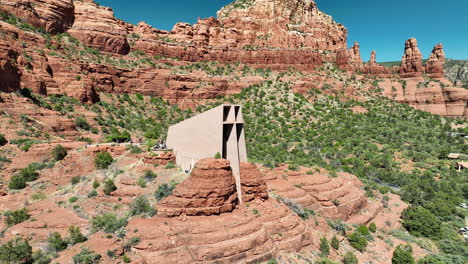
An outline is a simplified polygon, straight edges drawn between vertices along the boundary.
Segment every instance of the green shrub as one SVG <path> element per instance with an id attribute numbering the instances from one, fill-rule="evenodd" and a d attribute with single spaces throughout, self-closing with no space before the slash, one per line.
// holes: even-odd
<path id="1" fill-rule="evenodd" d="M 348 236 L 348 240 L 350 243 L 352 247 L 361 252 L 364 252 L 367 246 L 368 242 L 366 238 L 359 232 L 357 231 Z"/>
<path id="2" fill-rule="evenodd" d="M 135 199 L 130 205 L 130 215 L 134 216 L 135 215 L 144 214 L 142 213 L 147 213 L 152 216 L 153 215 L 155 214 L 155 209 L 151 207 L 151 206 L 148 200 L 144 196 L 140 196 L 136 198 Z"/>
<path id="3" fill-rule="evenodd" d="M 278 261 L 274 258 L 270 259 L 267 263 L 268 264 L 278 264 Z"/>
<path id="4" fill-rule="evenodd" d="M 42 252 L 42 250 L 36 250 L 32 255 L 33 260 L 33 264 L 49 264 L 51 262 L 51 258 L 47 256 L 47 255 Z"/>
<path id="5" fill-rule="evenodd" d="M 438 247 L 442 252 L 446 254 L 455 255 L 466 256 L 468 260 L 468 249 L 467 244 L 460 241 L 445 239 L 443 240 L 442 240 L 437 243 Z"/>
<path id="6" fill-rule="evenodd" d="M 84 117 L 77 117 L 75 120 L 75 125 L 80 128 L 86 130 L 90 130 L 91 127 L 87 121 Z"/>
<path id="7" fill-rule="evenodd" d="M 375 233 L 377 229 L 376 225 L 373 221 L 369 226 L 369 230 L 370 232 Z"/>
<path id="8" fill-rule="evenodd" d="M 63 240 L 61 236 L 58 232 L 53 232 L 55 233 L 50 234 L 48 240 L 48 244 L 49 248 L 57 252 L 59 252 L 67 248 L 67 242 Z"/>
<path id="9" fill-rule="evenodd" d="M 143 151 L 140 147 L 133 145 L 128 145 L 126 148 L 126 150 L 130 151 L 130 153 L 135 154 L 139 154 L 143 152 Z"/>
<path id="10" fill-rule="evenodd" d="M 369 229 L 366 227 L 368 226 L 362 225 L 357 228 L 357 232 L 358 232 L 365 236 L 368 235 L 370 235 Z"/>
<path id="11" fill-rule="evenodd" d="M 23 209 L 12 211 L 8 211 L 4 213 L 6 225 L 10 227 L 11 226 L 21 223 L 29 219 L 30 217 L 26 208 L 23 208 Z"/>
<path id="12" fill-rule="evenodd" d="M 39 165 L 35 163 L 32 163 L 26 168 L 21 169 L 18 173 L 12 176 L 9 183 L 9 188 L 15 190 L 22 189 L 26 187 L 26 183 L 32 181 L 37 180 L 38 176 L 37 169 L 42 169 L 41 165 Z"/>
<path id="13" fill-rule="evenodd" d="M 98 152 L 94 160 L 95 165 L 97 169 L 108 169 L 109 167 L 113 162 L 114 161 L 111 155 L 107 152 Z"/>
<path id="14" fill-rule="evenodd" d="M 175 187 L 173 184 L 169 184 L 165 183 L 163 184 L 158 186 L 158 188 L 155 193 L 155 197 L 157 201 L 159 201 L 167 197 L 172 194 L 172 192 Z"/>
<path id="15" fill-rule="evenodd" d="M 126 263 L 130 263 L 131 261 L 131 259 L 126 255 L 125 254 L 122 258 L 123 262 Z"/>
<path id="16" fill-rule="evenodd" d="M 70 202 L 68 203 L 73 203 L 77 201 L 78 199 L 78 197 L 74 196 L 72 197 L 70 197 L 68 201 Z"/>
<path id="17" fill-rule="evenodd" d="M 70 245 L 74 245 L 80 243 L 85 242 L 87 239 L 81 232 L 79 227 L 71 226 L 69 229 L 69 236 L 67 239 L 68 243 L 70 243 Z"/>
<path id="18" fill-rule="evenodd" d="M 68 154 L 66 148 L 61 145 L 56 145 L 52 150 L 52 156 L 54 160 L 59 161 L 63 160 L 67 155 Z"/>
<path id="19" fill-rule="evenodd" d="M 438 239 L 442 236 L 441 225 L 441 221 L 437 219 L 435 215 L 428 210 L 422 207 L 418 206 L 412 206 L 404 210 L 402 215 L 403 221 L 403 226 L 412 234 L 416 236 L 425 236 L 434 239 Z"/>
<path id="20" fill-rule="evenodd" d="M 8 242 L 0 246 L 0 263 L 10 263 L 27 264 L 32 262 L 32 248 L 29 244 L 28 240 L 25 240 L 20 238 L 16 238 L 16 239 L 8 241 Z"/>
<path id="21" fill-rule="evenodd" d="M 98 194 L 98 192 L 94 189 L 88 193 L 87 197 L 90 198 L 96 197 Z"/>
<path id="22" fill-rule="evenodd" d="M 7 144 L 8 142 L 3 134 L 0 134 L 0 146 L 3 146 Z"/>
<path id="23" fill-rule="evenodd" d="M 143 175 L 146 180 L 151 181 L 155 179 L 156 177 L 157 179 L 157 174 L 150 170 L 145 170 L 144 173 L 144 175 Z"/>
<path id="24" fill-rule="evenodd" d="M 103 214 L 94 216 L 91 221 L 92 230 L 95 232 L 102 230 L 107 233 L 113 233 L 117 231 L 119 229 L 126 226 L 127 224 L 127 220 L 125 217 L 121 218 L 118 218 L 116 214 L 110 213 L 105 213 Z"/>
<path id="25" fill-rule="evenodd" d="M 93 181 L 93 186 L 91 186 L 95 189 L 99 187 L 100 185 L 100 183 L 96 180 Z"/>
<path id="26" fill-rule="evenodd" d="M 103 190 L 104 194 L 109 195 L 114 191 L 118 189 L 117 188 L 113 180 L 110 179 L 106 179 L 108 180 L 105 180 Z"/>
<path id="27" fill-rule="evenodd" d="M 220 153 L 218 152 L 217 152 L 214 158 L 217 159 L 221 159 L 222 157 Z"/>
<path id="28" fill-rule="evenodd" d="M 73 256 L 73 263 L 76 264 L 94 264 L 99 263 L 102 257 L 101 255 L 97 254 L 94 252 L 85 247 L 81 247 L 81 252 Z"/>
<path id="29" fill-rule="evenodd" d="M 334 250 L 339 250 L 340 242 L 336 236 L 333 236 L 333 237 L 330 244 L 331 244 L 332 248 L 336 249 Z"/>
<path id="30" fill-rule="evenodd" d="M 328 242 L 325 236 L 320 239 L 320 243 L 319 248 L 322 256 L 328 256 L 330 252 L 330 247 Z"/>
<path id="31" fill-rule="evenodd" d="M 346 252 L 343 258 L 343 259 L 342 263 L 345 264 L 358 264 L 358 260 L 356 256 L 352 251 L 347 251 L 349 252 Z"/>
<path id="32" fill-rule="evenodd" d="M 409 245 L 398 245 L 394 252 L 393 253 L 392 260 L 392 264 L 415 264 L 415 261 L 412 255 L 413 251 L 412 252 L 412 247 Z"/>
<path id="33" fill-rule="evenodd" d="M 320 259 L 316 262 L 314 263 L 319 264 L 335 264 L 337 263 L 327 258 L 323 258 L 321 259 Z"/>
<path id="34" fill-rule="evenodd" d="M 78 176 L 74 176 L 76 177 L 72 177 L 71 183 L 74 185 L 78 184 L 80 182 L 81 178 Z"/>
<path id="35" fill-rule="evenodd" d="M 165 169 L 172 169 L 176 168 L 176 165 L 174 163 L 170 162 L 166 164 Z"/>

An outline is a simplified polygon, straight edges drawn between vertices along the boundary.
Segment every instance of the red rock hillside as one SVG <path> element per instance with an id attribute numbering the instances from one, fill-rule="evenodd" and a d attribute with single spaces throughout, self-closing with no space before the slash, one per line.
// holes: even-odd
<path id="1" fill-rule="evenodd" d="M 466 116 L 467 90 L 454 87 L 444 76 L 443 67 L 445 60 L 442 44 L 437 45 L 425 65 L 415 39 L 408 39 L 400 67 L 390 69 L 378 64 L 374 52 L 370 63 L 363 63 L 360 54 L 360 45 L 356 42 L 351 49 L 347 50 L 347 29 L 319 10 L 314 1 L 292 0 L 267 0 L 235 1 L 219 11 L 216 18 L 201 19 L 195 24 L 177 23 L 171 31 L 158 30 L 142 22 L 135 26 L 115 18 L 112 9 L 100 6 L 92 0 L 79 1 L 65 0 L 23 1 L 1 1 L 0 40 L 0 90 L 6 92 L 27 88 L 44 95 L 68 94 L 90 104 L 100 101 L 98 92 L 117 93 L 136 93 L 158 96 L 185 107 L 194 107 L 210 99 L 232 95 L 251 85 L 275 78 L 270 74 L 262 74 L 258 68 L 267 68 L 275 70 L 275 75 L 293 69 L 302 71 L 301 75 L 290 79 L 294 87 L 300 86 L 301 93 L 305 93 L 316 86 L 315 79 L 307 75 L 313 75 L 323 66 L 332 63 L 349 72 L 371 78 L 379 78 L 384 83 L 396 83 L 408 79 L 408 89 L 404 92 L 395 85 L 378 85 L 385 90 L 383 95 L 432 113 L 451 116 Z M 343 80 L 331 74 L 325 82 L 331 83 L 334 91 L 340 91 Z M 347 96 L 359 99 L 359 95 L 353 93 L 357 87 L 348 89 Z M 14 15 L 24 21 L 8 19 L 8 15 Z M 24 22 L 29 23 L 38 29 L 27 26 Z M 426 88 L 425 82 L 433 82 Z"/>

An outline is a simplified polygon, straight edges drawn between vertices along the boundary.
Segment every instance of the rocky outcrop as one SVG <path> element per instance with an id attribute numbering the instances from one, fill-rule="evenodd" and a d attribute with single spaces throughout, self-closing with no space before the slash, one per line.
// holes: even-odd
<path id="1" fill-rule="evenodd" d="M 337 50 L 346 49 L 347 30 L 342 25 L 337 23 L 329 16 L 319 11 L 313 1 L 293 0 L 278 0 L 272 1 L 256 0 L 245 3 L 234 2 L 218 12 L 218 18 L 200 19 L 194 26 L 184 23 L 177 23 L 171 32 L 152 30 L 143 24 L 134 28 L 133 32 L 139 36 L 134 47 L 153 55 L 162 55 L 181 58 L 182 60 L 191 61 L 214 60 L 222 62 L 233 62 L 238 61 L 249 64 L 281 69 L 287 69 L 288 65 L 304 69 L 312 69 L 316 66 L 321 65 L 323 60 L 335 61 Z M 322 55 L 324 51 L 330 52 L 328 55 Z"/>
<path id="2" fill-rule="evenodd" d="M 301 205 L 305 208 L 312 209 L 316 212 L 318 212 L 323 216 L 328 218 L 346 220 L 350 217 L 356 214 L 367 205 L 367 199 L 364 191 L 361 189 L 363 185 L 355 176 L 347 173 L 338 173 L 337 177 L 333 178 L 323 172 L 316 172 L 312 174 L 306 172 L 305 168 L 298 171 L 288 171 L 287 175 L 283 175 L 285 167 L 280 167 L 266 172 L 268 189 L 280 196 L 287 198 Z"/>
<path id="3" fill-rule="evenodd" d="M 405 103 L 417 109 L 435 114 L 446 116 L 468 116 L 467 104 L 468 100 L 468 90 L 461 88 L 452 87 L 453 85 L 448 79 L 439 79 L 435 81 L 429 79 L 419 78 L 408 78 L 401 80 L 385 79 L 379 83 L 379 87 L 383 90 L 383 95 L 396 101 L 401 103 Z"/>
<path id="4" fill-rule="evenodd" d="M 158 205 L 158 215 L 166 217 L 172 217 L 182 215 L 182 214 L 191 216 L 198 215 L 208 215 L 219 214 L 233 211 L 238 202 L 235 180 L 232 174 L 229 161 L 221 159 L 216 159 L 211 158 L 201 160 L 196 164 L 194 169 L 191 174 L 190 178 L 177 186 L 173 192 L 173 194 L 162 201 Z"/>
<path id="5" fill-rule="evenodd" d="M 417 77 L 421 77 L 423 72 L 424 72 L 424 68 L 422 62 L 423 57 L 418 47 L 417 39 L 411 38 L 406 41 L 404 54 L 402 58 L 401 65 L 399 71 L 400 76 L 404 78 Z"/>
<path id="6" fill-rule="evenodd" d="M 361 65 L 362 63 L 362 59 L 360 53 L 360 46 L 358 42 L 354 42 L 354 44 L 351 48 L 349 52 L 350 59 L 349 62 L 354 65 Z"/>
<path id="7" fill-rule="evenodd" d="M 10 49 L 6 43 L 0 37 L 0 91 L 6 92 L 17 91 L 20 87 L 20 82 L 21 74 L 16 64 L 15 63 L 19 54 L 13 49 Z"/>
<path id="8" fill-rule="evenodd" d="M 385 77 L 389 76 L 392 73 L 390 69 L 382 65 L 379 65 L 376 61 L 376 52 L 377 51 L 373 50 L 370 55 L 370 59 L 369 63 L 365 64 L 363 67 L 359 68 L 362 73 Z"/>
<path id="9" fill-rule="evenodd" d="M 257 168 L 254 164 L 248 163 L 241 163 L 240 167 L 241 179 L 242 198 L 244 202 L 248 202 L 252 201 L 256 199 L 264 200 L 268 199 L 268 195 L 267 186 L 264 180 L 263 175 Z"/>
<path id="10" fill-rule="evenodd" d="M 130 47 L 127 38 L 127 25 L 122 21 L 115 19 L 112 8 L 102 7 L 91 0 L 85 0 L 83 1 L 76 1 L 75 6 L 75 22 L 72 27 L 68 32 L 73 36 L 89 47 L 103 51 L 121 54 L 128 54 Z"/>
<path id="11" fill-rule="evenodd" d="M 10 13 L 25 20 L 26 21 L 36 27 L 45 29 L 46 31 L 54 34 L 64 32 L 71 27 L 74 21 L 75 14 L 74 13 L 74 5 L 73 0 L 9 0 L 0 2 L 0 10 Z"/>
<path id="12" fill-rule="evenodd" d="M 443 50 L 443 44 L 439 44 L 434 47 L 425 67 L 426 72 L 430 77 L 435 78 L 443 78 L 445 77 L 444 70 L 445 58 L 445 54 Z"/>

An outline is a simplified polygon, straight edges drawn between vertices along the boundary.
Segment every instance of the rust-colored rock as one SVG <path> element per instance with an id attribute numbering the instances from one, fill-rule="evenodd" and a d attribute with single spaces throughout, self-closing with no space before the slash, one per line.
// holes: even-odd
<path id="1" fill-rule="evenodd" d="M 134 28 L 134 32 L 140 34 L 139 40 L 135 42 L 134 48 L 142 50 L 150 54 L 177 57 L 187 61 L 193 61 L 214 60 L 222 62 L 240 62 L 273 68 L 287 69 L 288 66 L 293 66 L 303 69 L 312 69 L 316 66 L 321 65 L 323 60 L 334 61 L 336 56 L 336 52 L 346 48 L 347 31 L 343 25 L 337 23 L 329 16 L 318 10 L 314 1 L 291 0 L 276 0 L 272 1 L 262 0 L 257 0 L 245 4 L 244 8 L 234 8 L 240 3 L 232 3 L 218 12 L 218 18 L 200 19 L 194 26 L 184 23 L 177 23 L 171 32 L 150 30 L 144 24 Z M 330 51 L 329 55 L 323 55 L 321 51 Z"/>
<path id="2" fill-rule="evenodd" d="M 68 31 L 71 35 L 90 47 L 103 51 L 121 54 L 128 54 L 130 47 L 126 37 L 127 33 L 125 22 L 115 19 L 112 8 L 102 7 L 90 0 L 83 1 L 75 1 L 75 22 L 72 28 Z"/>
<path id="3" fill-rule="evenodd" d="M 443 44 L 439 44 L 434 47 L 430 56 L 426 64 L 425 68 L 430 77 L 435 78 L 443 78 L 445 77 L 444 70 L 445 58 L 445 54 L 443 50 Z"/>
<path id="4" fill-rule="evenodd" d="M 199 161 L 195 166 L 189 179 L 178 185 L 173 192 L 173 194 L 159 203 L 157 207 L 159 216 L 172 217 L 182 215 L 208 215 L 219 214 L 228 212 L 232 212 L 238 203 L 236 187 L 235 181 L 231 171 L 229 161 L 221 159 L 208 158 Z"/>
<path id="5" fill-rule="evenodd" d="M 374 49 L 371 53 L 370 57 L 370 61 L 362 67 L 359 68 L 360 71 L 365 74 L 370 74 L 385 77 L 389 76 L 391 74 L 391 70 L 383 65 L 379 65 L 376 61 L 376 52 Z"/>
<path id="6" fill-rule="evenodd" d="M 6 43 L 0 39 L 0 91 L 6 92 L 17 91 L 20 87 L 20 83 L 21 73 L 17 67 L 14 63 L 18 56 L 17 52 L 13 49 L 10 49 Z"/>
<path id="7" fill-rule="evenodd" d="M 367 199 L 365 193 L 361 188 L 364 185 L 354 176 L 347 173 L 338 173 L 338 177 L 333 178 L 321 172 L 317 172 L 312 175 L 305 174 L 305 168 L 298 171 L 289 171 L 287 175 L 283 175 L 285 167 L 280 167 L 273 170 L 264 172 L 268 175 L 267 184 L 269 189 L 282 197 L 288 198 L 301 205 L 305 208 L 313 209 L 315 211 L 328 218 L 346 220 L 357 213 L 367 205 Z"/>
<path id="8" fill-rule="evenodd" d="M 172 152 L 166 152 L 158 155 L 147 155 L 143 156 L 144 162 L 149 164 L 162 165 L 166 165 L 169 163 L 173 163 L 175 164 L 176 157 L 174 153 Z"/>
<path id="9" fill-rule="evenodd" d="M 255 165 L 250 163 L 241 163 L 240 168 L 241 176 L 241 180 L 242 198 L 244 202 L 249 202 L 256 199 L 259 199 L 263 200 L 268 199 L 268 195 L 267 186 L 264 180 L 263 174 L 259 171 Z"/>
<path id="10" fill-rule="evenodd" d="M 7 1 L 1 1 L 0 10 L 2 10 L 12 14 L 25 20 L 29 23 L 36 27 L 43 28 L 48 32 L 53 33 L 59 33 L 64 32 L 71 27 L 74 21 L 75 14 L 74 13 L 75 9 L 73 0 L 11 0 Z"/>
<path id="11" fill-rule="evenodd" d="M 399 71 L 400 76 L 404 78 L 415 77 L 421 77 L 424 70 L 422 63 L 423 58 L 418 46 L 417 40 L 415 38 L 411 38 L 406 41 L 404 54 L 402 58 L 401 65 Z"/>
<path id="12" fill-rule="evenodd" d="M 362 59 L 360 53 L 360 46 L 358 42 L 354 42 L 354 44 L 351 48 L 349 52 L 350 59 L 350 63 L 354 65 L 361 65 L 362 63 Z"/>

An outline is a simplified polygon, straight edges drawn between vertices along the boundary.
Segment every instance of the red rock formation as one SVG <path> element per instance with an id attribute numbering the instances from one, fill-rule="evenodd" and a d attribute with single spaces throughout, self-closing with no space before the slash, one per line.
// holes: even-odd
<path id="1" fill-rule="evenodd" d="M 241 180 L 242 198 L 244 202 L 248 202 L 252 201 L 256 199 L 260 199 L 264 200 L 268 198 L 267 186 L 264 180 L 263 175 L 257 168 L 254 164 L 248 163 L 241 163 L 240 168 L 241 176 Z"/>
<path id="2" fill-rule="evenodd" d="M 26 20 L 29 23 L 36 27 L 44 28 L 47 32 L 56 33 L 64 32 L 71 27 L 74 21 L 74 7 L 73 0 L 10 0 L 1 2 L 0 9 Z"/>
<path id="3" fill-rule="evenodd" d="M 75 4 L 75 14 L 76 18 L 72 28 L 68 31 L 71 35 L 90 47 L 103 51 L 121 54 L 126 54 L 131 50 L 127 40 L 127 25 L 123 22 L 116 19 L 111 8 L 102 7 L 91 0 L 86 0 L 84 1 L 77 1 Z"/>
<path id="4" fill-rule="evenodd" d="M 369 64 L 373 65 L 377 64 L 376 59 L 376 51 L 374 50 L 371 52 Z"/>
<path id="5" fill-rule="evenodd" d="M 157 156 L 151 155 L 150 156 L 146 155 L 143 156 L 144 162 L 149 164 L 160 165 L 166 165 L 171 162 L 174 163 L 175 163 L 176 157 L 174 153 L 172 152 L 166 152 L 168 153 L 163 153 Z"/>
<path id="6" fill-rule="evenodd" d="M 369 63 L 365 64 L 364 66 L 360 68 L 360 71 L 365 74 L 370 74 L 385 77 L 390 75 L 392 71 L 388 68 L 384 66 L 380 65 L 376 62 L 376 52 L 375 50 L 371 52 L 370 59 Z"/>
<path id="7" fill-rule="evenodd" d="M 466 89 L 453 87 L 452 83 L 446 79 L 442 79 L 435 81 L 428 80 L 423 78 L 408 78 L 404 80 L 385 79 L 379 83 L 379 87 L 383 89 L 383 94 L 388 97 L 398 102 L 408 104 L 417 109 L 435 114 L 446 116 L 468 116 L 467 104 L 468 100 L 468 92 Z"/>
<path id="8" fill-rule="evenodd" d="M 411 38 L 405 42 L 405 49 L 401 64 L 399 71 L 400 76 L 404 78 L 415 77 L 421 77 L 423 72 L 424 72 L 424 68 L 422 64 L 422 55 L 418 47 L 417 41 L 415 38 Z"/>
<path id="9" fill-rule="evenodd" d="M 361 188 L 363 184 L 354 176 L 347 173 L 338 173 L 338 177 L 333 178 L 323 173 L 316 173 L 312 175 L 306 175 L 305 170 L 297 171 L 289 171 L 286 177 L 283 176 L 285 167 L 281 167 L 270 171 L 266 171 L 268 188 L 280 196 L 290 199 L 306 208 L 312 209 L 321 213 L 324 217 L 345 220 L 354 215 L 367 205 L 367 199 L 365 193 Z"/>
<path id="10" fill-rule="evenodd" d="M 336 52 L 346 47 L 347 30 L 340 24 L 334 22 L 332 18 L 318 10 L 313 1 L 291 0 L 277 0 L 273 1 L 257 0 L 245 5 L 244 8 L 235 8 L 239 3 L 230 4 L 218 12 L 218 19 L 212 18 L 200 20 L 194 26 L 184 23 L 177 23 L 170 33 L 161 31 L 155 34 L 155 30 L 148 30 L 144 24 L 134 28 L 134 33 L 141 34 L 134 47 L 150 54 L 177 57 L 189 61 L 214 60 L 222 62 L 232 62 L 239 61 L 250 64 L 263 65 L 267 67 L 287 69 L 288 66 L 294 65 L 301 68 L 310 69 L 321 64 L 323 60 L 335 60 Z M 330 51 L 330 55 L 322 55 L 320 51 Z"/>
<path id="11" fill-rule="evenodd" d="M 235 180 L 232 174 L 229 161 L 220 159 L 207 158 L 199 161 L 192 172 L 190 178 L 177 186 L 171 195 L 159 203 L 157 207 L 159 216 L 172 217 L 182 215 L 210 215 L 224 213 L 233 211 L 238 202 L 236 188 Z"/>
<path id="12" fill-rule="evenodd" d="M 360 53 L 360 46 L 358 42 L 354 42 L 354 44 L 352 48 L 350 49 L 349 53 L 350 59 L 350 63 L 354 65 L 361 65 L 362 63 L 362 61 Z"/>
<path id="13" fill-rule="evenodd" d="M 444 68 L 445 58 L 445 54 L 443 50 L 443 44 L 439 44 L 434 47 L 430 56 L 426 64 L 425 68 L 430 77 L 435 78 L 443 78 L 445 77 Z"/>
<path id="14" fill-rule="evenodd" d="M 17 91 L 20 87 L 20 82 L 21 74 L 14 62 L 17 60 L 18 54 L 14 49 L 10 49 L 6 43 L 6 42 L 0 39 L 0 91 L 6 92 Z"/>

